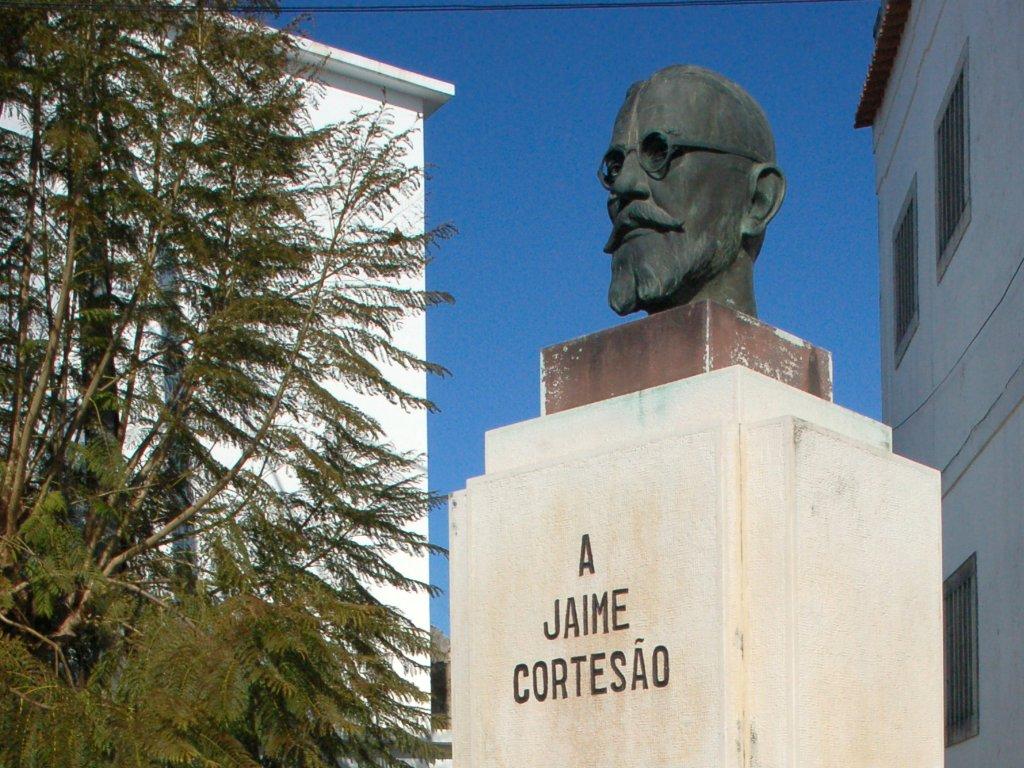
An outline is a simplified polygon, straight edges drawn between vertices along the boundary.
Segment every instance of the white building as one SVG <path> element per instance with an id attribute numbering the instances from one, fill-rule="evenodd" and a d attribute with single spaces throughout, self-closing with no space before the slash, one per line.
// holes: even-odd
<path id="1" fill-rule="evenodd" d="M 878 202 L 884 419 L 893 427 L 896 451 L 942 470 L 946 648 L 946 764 L 952 768 L 991 768 L 1024 765 L 1024 505 L 1024 189 L 1024 2 L 1020 0 L 890 0 L 882 3 L 873 58 L 857 114 L 857 127 L 872 126 Z"/>
<path id="2" fill-rule="evenodd" d="M 454 85 L 305 39 L 299 38 L 297 63 L 301 71 L 313 68 L 322 87 L 312 111 L 314 127 L 348 119 L 355 113 L 373 113 L 385 104 L 393 121 L 395 132 L 412 130 L 412 148 L 407 160 L 422 171 L 424 167 L 424 124 L 426 119 L 454 95 Z M 407 411 L 397 404 L 347 393 L 346 399 L 359 405 L 380 423 L 388 438 L 399 450 L 423 456 L 422 485 L 426 491 L 427 415 L 425 411 Z M 395 607 L 425 632 L 430 632 L 430 607 L 428 594 L 378 590 L 378 597 Z M 426 317 L 422 314 L 407 320 L 395 338 L 395 343 L 420 358 L 426 358 Z M 423 232 L 426 226 L 423 185 L 401 208 L 399 225 L 409 232 Z M 392 366 L 384 370 L 392 381 L 414 396 L 427 397 L 426 374 Z M 424 555 L 403 555 L 395 564 L 407 577 L 429 584 L 429 557 Z M 408 282 L 408 288 L 425 289 L 425 275 L 419 274 Z M 424 671 L 416 680 L 423 691 L 430 690 L 429 671 Z M 425 517 L 416 524 L 416 531 L 426 537 L 428 532 L 428 521 Z M 421 661 L 429 668 L 429 659 L 425 657 Z"/>

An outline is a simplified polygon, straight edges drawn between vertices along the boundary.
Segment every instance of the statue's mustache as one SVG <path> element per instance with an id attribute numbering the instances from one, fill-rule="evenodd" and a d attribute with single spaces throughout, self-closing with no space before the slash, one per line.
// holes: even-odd
<path id="1" fill-rule="evenodd" d="M 669 214 L 658 206 L 648 201 L 635 201 L 628 205 L 618 213 L 613 221 L 613 228 L 610 236 L 604 247 L 604 252 L 611 254 L 618 248 L 622 241 L 629 232 L 636 229 L 644 228 L 662 231 L 682 231 L 683 223 Z"/>

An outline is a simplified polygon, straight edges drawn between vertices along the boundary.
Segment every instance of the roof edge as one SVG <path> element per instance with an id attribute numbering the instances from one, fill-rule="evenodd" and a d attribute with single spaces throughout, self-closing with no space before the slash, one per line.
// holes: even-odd
<path id="1" fill-rule="evenodd" d="M 320 67 L 332 74 L 364 82 L 418 98 L 424 102 L 423 115 L 425 119 L 446 103 L 456 92 L 453 84 L 403 69 L 296 35 L 289 35 L 296 45 L 296 62 Z"/>
<path id="2" fill-rule="evenodd" d="M 875 119 L 884 99 L 888 83 L 898 52 L 903 32 L 910 13 L 912 0 L 887 0 L 884 6 L 867 77 L 863 87 L 855 118 L 854 128 L 873 126 Z"/>

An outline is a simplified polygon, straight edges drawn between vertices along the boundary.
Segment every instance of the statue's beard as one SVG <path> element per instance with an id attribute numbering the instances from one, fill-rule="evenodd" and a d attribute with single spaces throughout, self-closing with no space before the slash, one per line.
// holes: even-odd
<path id="1" fill-rule="evenodd" d="M 609 304 L 618 314 L 623 315 L 642 310 L 652 312 L 684 304 L 692 300 L 707 283 L 731 265 L 740 249 L 741 243 L 737 228 L 724 228 L 733 235 L 719 233 L 718 238 L 705 234 L 694 238 L 686 232 L 654 232 L 630 239 L 620 245 L 612 254 L 612 276 L 609 292 Z"/>

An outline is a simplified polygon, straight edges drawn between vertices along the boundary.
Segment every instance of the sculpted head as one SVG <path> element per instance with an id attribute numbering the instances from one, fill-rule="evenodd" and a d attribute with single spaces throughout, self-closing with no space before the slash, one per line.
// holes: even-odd
<path id="1" fill-rule="evenodd" d="M 753 264 L 761 248 L 766 227 L 781 205 L 785 191 L 785 179 L 775 164 L 774 141 L 764 113 L 754 100 L 735 83 L 706 69 L 690 66 L 673 66 L 657 71 L 649 80 L 631 86 L 616 119 L 609 148 L 598 175 L 609 192 L 608 211 L 613 227 L 604 250 L 612 256 L 612 276 L 608 302 L 621 316 L 639 310 L 654 312 L 706 298 L 756 316 L 753 288 Z"/>

